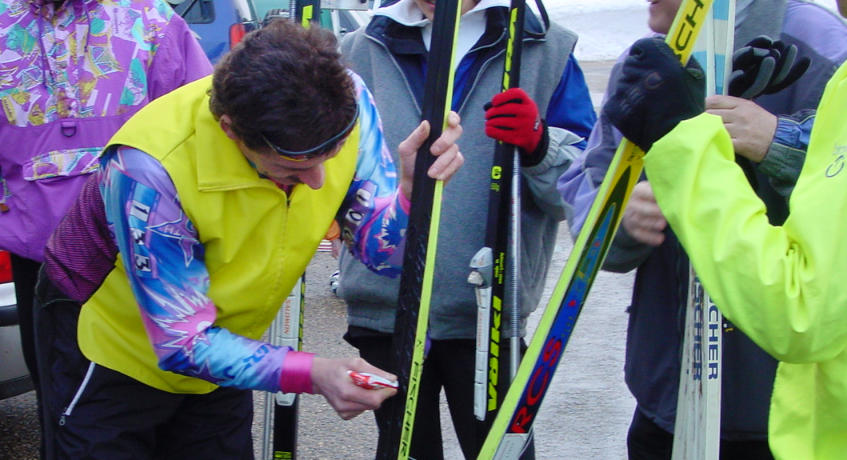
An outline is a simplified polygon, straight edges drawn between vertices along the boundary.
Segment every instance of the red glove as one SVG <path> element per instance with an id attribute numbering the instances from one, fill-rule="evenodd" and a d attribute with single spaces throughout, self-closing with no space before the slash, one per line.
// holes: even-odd
<path id="1" fill-rule="evenodd" d="M 485 134 L 492 138 L 521 148 L 527 154 L 533 154 L 542 138 L 544 130 L 544 124 L 540 118 L 537 104 L 520 88 L 512 88 L 494 96 L 489 104 L 484 105 L 486 122 L 485 127 Z"/>

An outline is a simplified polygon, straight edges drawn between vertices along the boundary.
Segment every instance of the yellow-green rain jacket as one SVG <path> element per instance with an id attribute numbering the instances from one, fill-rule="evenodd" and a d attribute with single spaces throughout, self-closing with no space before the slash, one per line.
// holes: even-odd
<path id="1" fill-rule="evenodd" d="M 764 206 L 751 189 L 741 170 L 736 166 L 731 141 L 719 117 L 705 114 L 683 122 L 653 146 L 645 159 L 646 172 L 661 209 L 684 246 L 705 287 L 724 314 L 762 348 L 780 360 L 773 393 L 769 421 L 769 443 L 775 457 L 782 459 L 847 459 L 847 267 L 847 74 L 847 65 L 843 65 L 830 81 L 819 106 L 804 167 L 790 200 L 790 216 L 780 228 L 769 225 Z"/>

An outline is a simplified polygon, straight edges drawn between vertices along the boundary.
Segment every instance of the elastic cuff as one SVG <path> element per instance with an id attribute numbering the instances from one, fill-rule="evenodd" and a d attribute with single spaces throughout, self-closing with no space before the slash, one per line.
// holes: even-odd
<path id="1" fill-rule="evenodd" d="M 403 192 L 398 190 L 398 196 L 399 194 L 398 202 L 402 210 L 403 211 L 408 215 L 410 211 L 411 204 L 409 199 L 407 198 Z"/>
<path id="2" fill-rule="evenodd" d="M 770 177 L 780 180 L 786 180 L 792 182 L 796 182 L 806 157 L 806 151 L 777 143 L 772 143 L 767 153 L 759 164 L 759 171 Z"/>
<path id="3" fill-rule="evenodd" d="M 283 393 L 313 393 L 312 388 L 311 373 L 312 365 L 315 354 L 306 352 L 292 351 L 288 352 L 285 356 L 280 374 L 280 388 Z"/>
<path id="4" fill-rule="evenodd" d="M 545 157 L 549 148 L 550 139 L 549 141 L 548 125 L 544 119 L 541 120 L 543 130 L 542 135 L 534 151 L 528 154 L 524 149 L 521 149 L 520 162 L 522 167 L 530 167 L 538 165 Z"/>
<path id="5" fill-rule="evenodd" d="M 794 183 L 799 175 L 805 160 L 810 128 L 808 121 L 813 116 L 807 116 L 799 122 L 789 117 L 779 117 L 774 137 L 767 153 L 759 164 L 759 170 L 770 177 Z M 806 115 L 803 113 L 798 111 L 798 115 Z M 803 128 L 808 126 L 808 130 Z"/>

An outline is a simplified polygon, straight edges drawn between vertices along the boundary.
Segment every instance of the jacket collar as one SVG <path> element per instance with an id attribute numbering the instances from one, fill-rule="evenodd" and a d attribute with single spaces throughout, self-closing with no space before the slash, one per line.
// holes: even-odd
<path id="1" fill-rule="evenodd" d="M 271 186 L 272 182 L 262 180 L 257 171 L 249 162 L 233 140 L 229 139 L 213 116 L 208 107 L 208 94 L 195 108 L 199 122 L 195 123 L 195 142 L 200 144 L 198 150 L 202 153 L 198 155 L 196 167 L 198 186 L 201 191 L 215 191 L 239 189 L 256 186 Z"/>
<path id="2" fill-rule="evenodd" d="M 395 55 L 426 55 L 426 50 L 421 39 L 420 29 L 430 21 L 426 19 L 422 19 L 418 10 L 409 8 L 408 3 L 415 4 L 410 0 L 403 0 L 384 8 L 388 14 L 375 14 L 367 26 L 365 31 L 366 35 L 384 44 Z M 485 7 L 487 23 L 485 32 L 472 50 L 482 47 L 489 46 L 508 38 L 506 34 L 508 7 L 493 4 Z M 524 41 L 544 39 L 546 32 L 542 24 L 534 14 L 526 14 L 524 24 Z M 489 0 L 483 0 L 478 7 L 484 7 L 483 2 Z"/>
<path id="3" fill-rule="evenodd" d="M 28 4 L 30 9 L 37 14 L 49 17 L 56 15 L 61 11 L 71 8 L 78 14 L 80 14 L 96 8 L 92 4 L 96 3 L 97 0 L 67 0 L 63 1 L 43 0 L 25 0 L 22 4 Z M 42 13 L 42 9 L 46 9 L 47 13 Z"/>

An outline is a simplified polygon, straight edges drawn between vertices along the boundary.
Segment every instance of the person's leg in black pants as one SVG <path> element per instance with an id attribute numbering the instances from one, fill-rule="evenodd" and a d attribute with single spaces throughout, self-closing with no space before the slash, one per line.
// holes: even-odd
<path id="1" fill-rule="evenodd" d="M 474 384 L 476 341 L 471 339 L 431 341 L 430 357 L 435 370 L 443 383 L 452 421 L 465 458 L 476 459 L 488 434 L 488 427 L 485 423 L 478 421 L 474 415 Z M 500 398 L 504 397 L 510 384 L 509 373 L 510 346 L 505 343 L 501 350 L 499 368 L 502 372 L 499 386 Z M 520 457 L 521 460 L 533 460 L 535 456 L 533 439 L 531 438 L 524 452 Z M 521 354 L 525 351 L 523 340 Z"/>
<path id="2" fill-rule="evenodd" d="M 671 458 L 673 439 L 673 435 L 661 428 L 649 419 L 636 407 L 629 429 L 627 439 L 628 456 L 629 460 L 662 460 Z"/>
<path id="3" fill-rule="evenodd" d="M 33 304 L 34 294 L 40 263 L 30 259 L 11 254 L 12 271 L 14 279 L 21 341 L 23 356 L 35 388 L 38 389 L 38 370 L 36 362 L 33 313 Z"/>
<path id="4" fill-rule="evenodd" d="M 193 458 L 220 458 L 238 460 L 253 460 L 253 452 L 251 428 L 253 418 L 252 391 L 220 387 L 208 394 L 175 394 L 156 389 L 110 369 L 92 364 L 80 351 L 77 339 L 77 326 L 81 305 L 66 296 L 42 274 L 37 289 L 34 317 L 36 322 L 38 363 L 41 368 L 41 389 L 44 405 L 42 424 L 47 442 L 41 457 L 46 460 L 97 459 L 148 459 L 169 460 Z"/>
<path id="5" fill-rule="evenodd" d="M 440 377 L 433 369 L 430 360 L 425 360 L 420 382 L 410 455 L 414 459 L 443 460 L 443 442 L 441 432 L 439 401 L 441 386 Z M 367 336 L 349 332 L 344 337 L 346 341 L 358 349 L 361 357 L 376 367 L 397 374 L 391 347 L 392 336 L 388 334 L 380 334 L 370 330 Z M 374 413 L 380 435 L 379 443 L 384 442 L 383 434 L 386 430 L 395 404 L 404 405 L 405 401 L 392 397 L 384 401 L 379 409 L 375 410 Z M 361 328 L 350 328 L 361 333 Z"/>
<path id="6" fill-rule="evenodd" d="M 65 406 L 72 396 L 73 389 L 66 382 L 80 382 L 90 363 L 82 354 L 77 344 L 77 325 L 81 305 L 68 298 L 54 286 L 41 270 L 34 297 L 33 316 L 35 348 L 39 373 L 43 378 L 39 379 L 40 387 L 36 387 L 39 395 L 39 414 L 42 435 L 41 452 L 42 459 L 54 460 L 58 457 L 55 448 L 55 436 L 61 413 Z"/>
<path id="7" fill-rule="evenodd" d="M 721 440 L 720 457 L 721 460 L 773 460 L 773 456 L 769 448 L 768 440 L 741 440 L 735 441 Z"/>
<path id="8" fill-rule="evenodd" d="M 637 407 L 629 429 L 627 440 L 628 454 L 629 460 L 671 460 L 674 436 L 657 425 L 645 416 Z M 720 448 L 720 460 L 772 460 L 773 456 L 770 451 L 767 440 L 752 440 L 730 441 L 721 439 Z"/>
<path id="9" fill-rule="evenodd" d="M 15 285 L 16 302 L 22 353 L 36 393 L 37 413 L 40 421 L 43 416 L 43 407 L 41 393 L 39 386 L 40 382 L 36 353 L 33 305 L 35 294 L 35 288 L 41 263 L 10 253 L 13 277 Z M 41 455 L 44 456 L 45 448 L 45 432 L 42 424 L 41 431 Z"/>

